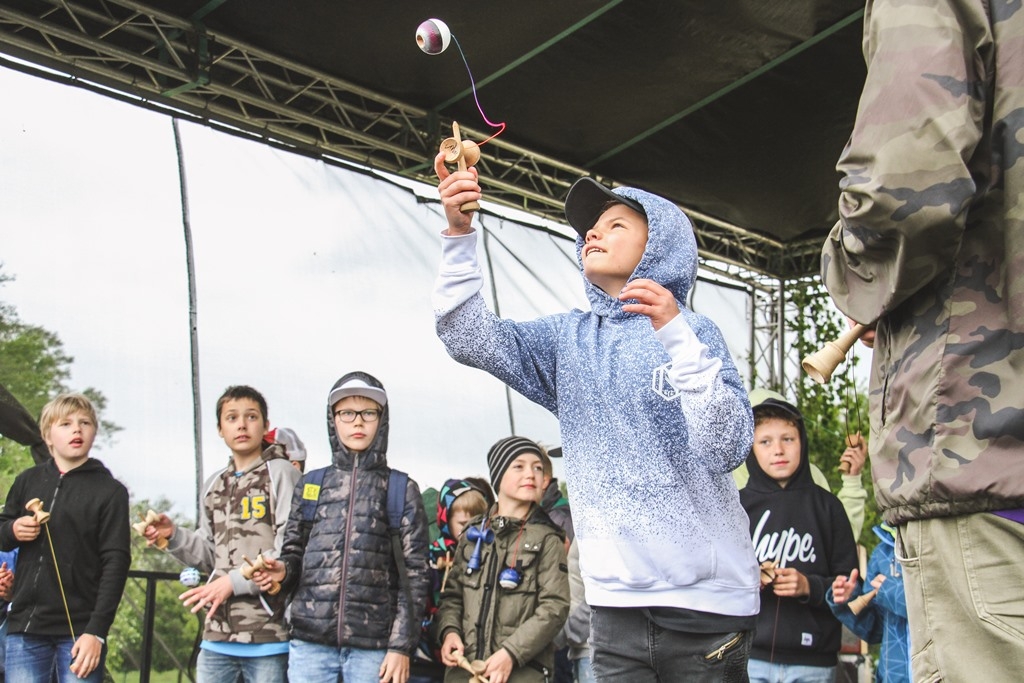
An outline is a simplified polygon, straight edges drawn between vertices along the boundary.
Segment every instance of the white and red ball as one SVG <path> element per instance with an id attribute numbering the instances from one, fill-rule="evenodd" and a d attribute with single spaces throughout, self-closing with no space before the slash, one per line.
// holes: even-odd
<path id="1" fill-rule="evenodd" d="M 439 54 L 445 51 L 451 43 L 451 33 L 449 28 L 441 19 L 431 18 L 421 23 L 418 28 L 416 34 L 416 40 L 417 44 L 423 52 L 433 55 Z"/>

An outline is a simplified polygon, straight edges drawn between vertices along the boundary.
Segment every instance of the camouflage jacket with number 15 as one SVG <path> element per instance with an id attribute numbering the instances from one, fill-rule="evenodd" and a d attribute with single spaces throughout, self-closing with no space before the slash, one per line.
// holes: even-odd
<path id="1" fill-rule="evenodd" d="M 242 576 L 239 569 L 245 564 L 244 555 L 253 561 L 261 552 L 268 557 L 279 556 L 294 489 L 300 475 L 289 462 L 281 446 L 276 444 L 264 450 L 263 457 L 245 471 L 236 474 L 231 460 L 226 468 L 212 475 L 204 485 L 202 518 L 199 530 L 194 531 L 177 527 L 169 542 L 168 551 L 179 560 L 210 574 L 212 581 L 226 574 L 232 578 L 233 594 L 206 622 L 203 639 L 216 642 L 252 643 L 284 642 L 289 638 L 284 620 L 285 596 L 283 591 L 274 596 L 261 593 L 256 585 Z"/>

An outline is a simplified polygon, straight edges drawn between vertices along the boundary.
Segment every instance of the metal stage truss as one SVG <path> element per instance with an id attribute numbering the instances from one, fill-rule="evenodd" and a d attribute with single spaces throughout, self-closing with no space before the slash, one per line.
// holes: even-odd
<path id="1" fill-rule="evenodd" d="M 48 76 L 186 119 L 193 120 L 341 165 L 354 164 L 433 184 L 432 162 L 438 143 L 452 126 L 435 112 L 416 108 L 204 27 L 200 16 L 178 17 L 130 0 L 0 0 L 0 51 L 34 66 L 3 63 L 42 76 L 41 66 L 57 74 Z M 821 240 L 785 243 L 683 207 L 694 222 L 703 266 L 717 275 L 748 286 L 755 309 L 768 304 L 769 309 L 755 312 L 750 322 L 759 378 L 781 386 L 784 353 L 778 345 L 784 335 L 784 319 L 765 326 L 787 280 L 817 273 Z M 552 220 L 563 221 L 561 199 L 575 179 L 589 171 L 495 138 L 478 164 L 483 189 L 491 201 Z M 466 125 L 462 131 L 479 140 L 487 135 Z"/>

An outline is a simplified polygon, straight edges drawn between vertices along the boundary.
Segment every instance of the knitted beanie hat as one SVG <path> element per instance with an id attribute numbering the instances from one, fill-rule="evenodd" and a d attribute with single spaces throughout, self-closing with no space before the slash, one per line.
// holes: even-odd
<path id="1" fill-rule="evenodd" d="M 517 436 L 511 436 L 503 439 L 494 444 L 490 449 L 487 456 L 488 465 L 490 473 L 492 487 L 497 491 L 499 488 L 501 479 L 511 464 L 516 458 L 525 453 L 534 453 L 539 456 L 543 451 L 538 444 L 526 438 Z"/>

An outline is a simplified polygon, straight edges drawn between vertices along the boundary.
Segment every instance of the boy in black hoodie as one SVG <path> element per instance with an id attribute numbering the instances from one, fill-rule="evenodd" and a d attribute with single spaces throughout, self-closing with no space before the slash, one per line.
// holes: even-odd
<path id="1" fill-rule="evenodd" d="M 40 430 L 52 458 L 19 474 L 12 485 L 0 518 L 0 550 L 19 548 L 18 570 L 15 576 L 6 655 L 6 680 L 11 682 L 50 681 L 52 671 L 61 683 L 88 681 L 98 683 L 103 677 L 107 636 L 120 601 L 130 565 L 129 508 L 127 489 L 98 461 L 89 455 L 97 431 L 97 416 L 89 399 L 80 394 L 62 394 L 45 405 L 40 418 Z M 25 504 L 39 498 L 50 519 L 41 524 Z"/>
<path id="2" fill-rule="evenodd" d="M 740 493 L 741 502 L 749 517 L 756 558 L 762 567 L 761 606 L 749 663 L 750 682 L 832 681 L 841 643 L 841 628 L 824 598 L 836 575 L 848 575 L 857 565 L 856 548 L 851 528 L 838 497 L 813 483 L 808 464 L 806 434 L 801 414 L 792 404 L 770 398 L 754 408 L 754 443 L 746 464 L 751 477 Z"/>

